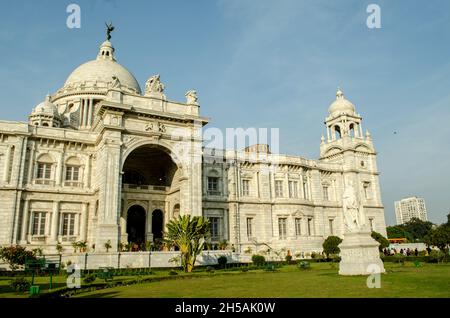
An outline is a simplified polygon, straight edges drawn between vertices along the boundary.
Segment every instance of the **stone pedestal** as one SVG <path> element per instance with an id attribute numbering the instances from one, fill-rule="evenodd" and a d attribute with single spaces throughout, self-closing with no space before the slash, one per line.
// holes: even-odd
<path id="1" fill-rule="evenodd" d="M 383 273 L 385 272 L 383 263 L 379 255 L 379 251 L 378 249 L 379 243 L 372 238 L 370 231 L 359 231 L 361 232 L 350 233 L 346 233 L 342 242 L 339 246 L 341 260 L 339 266 L 339 275 L 369 275 L 374 273 L 375 270 L 378 273 Z"/>

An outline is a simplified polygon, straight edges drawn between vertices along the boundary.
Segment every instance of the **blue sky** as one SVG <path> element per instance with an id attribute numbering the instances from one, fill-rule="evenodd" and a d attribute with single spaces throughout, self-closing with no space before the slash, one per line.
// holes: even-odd
<path id="1" fill-rule="evenodd" d="M 445 222 L 450 205 L 450 1 L 378 1 L 345 0 L 337 1 L 264 0 L 128 1 L 0 1 L 0 51 L 1 119 L 25 121 L 32 108 L 44 98 L 45 94 L 56 91 L 75 67 L 95 57 L 100 43 L 104 40 L 104 21 L 112 21 L 116 28 L 112 38 L 118 61 L 132 71 L 142 86 L 150 75 L 159 73 L 165 85 L 168 98 L 183 101 L 185 91 L 193 88 L 198 91 L 202 115 L 212 118 L 209 125 L 224 129 L 228 127 L 280 127 L 280 152 L 312 158 L 318 158 L 320 138 L 326 131 L 323 123 L 329 105 L 334 99 L 337 86 L 342 87 L 347 98 L 353 102 L 364 119 L 363 126 L 371 131 L 378 154 L 378 162 L 387 223 L 394 224 L 394 200 L 414 194 L 425 198 L 430 220 L 438 223 Z M 366 25 L 366 6 L 376 2 L 381 8 L 382 29 L 369 29 Z M 71 2 L 81 5 L 81 29 L 68 29 L 66 8 Z"/>

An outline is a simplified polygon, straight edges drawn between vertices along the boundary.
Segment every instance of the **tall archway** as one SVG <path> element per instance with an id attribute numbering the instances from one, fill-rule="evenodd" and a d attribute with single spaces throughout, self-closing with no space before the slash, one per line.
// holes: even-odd
<path id="1" fill-rule="evenodd" d="M 145 242 L 146 232 L 145 234 L 146 220 L 146 212 L 144 208 L 139 205 L 133 205 L 128 209 L 127 216 L 127 226 L 128 242 L 132 242 L 139 245 Z"/>
<path id="2" fill-rule="evenodd" d="M 171 186 L 178 168 L 167 150 L 155 145 L 144 145 L 132 151 L 127 157 L 123 166 L 123 172 L 122 183 L 127 184 L 134 185 Z"/>
<path id="3" fill-rule="evenodd" d="M 163 238 L 163 233 L 164 227 L 163 229 L 164 219 L 163 212 L 159 209 L 152 212 L 152 231 L 154 240 Z"/>

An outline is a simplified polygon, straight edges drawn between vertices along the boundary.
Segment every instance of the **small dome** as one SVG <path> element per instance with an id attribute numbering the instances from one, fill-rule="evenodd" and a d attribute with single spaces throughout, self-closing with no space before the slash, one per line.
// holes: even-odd
<path id="1" fill-rule="evenodd" d="M 43 115 L 50 116 L 59 117 L 59 114 L 57 108 L 50 100 L 50 95 L 47 95 L 44 101 L 37 105 L 33 110 L 31 115 L 33 116 L 38 115 Z"/>
<path id="2" fill-rule="evenodd" d="M 330 105 L 329 109 L 329 113 L 332 115 L 338 115 L 343 113 L 348 114 L 354 114 L 355 112 L 355 107 L 351 102 L 346 99 L 345 100 L 344 94 L 341 89 L 338 89 L 337 93 L 336 94 L 336 100 Z"/>
<path id="3" fill-rule="evenodd" d="M 119 81 L 121 86 L 132 90 L 141 95 L 141 89 L 137 81 L 130 71 L 129 71 L 115 60 L 114 55 L 114 49 L 110 41 L 106 41 L 101 44 L 97 58 L 83 64 L 77 68 L 70 74 L 63 87 L 79 87 L 95 85 L 97 87 L 106 87 L 116 79 Z"/>

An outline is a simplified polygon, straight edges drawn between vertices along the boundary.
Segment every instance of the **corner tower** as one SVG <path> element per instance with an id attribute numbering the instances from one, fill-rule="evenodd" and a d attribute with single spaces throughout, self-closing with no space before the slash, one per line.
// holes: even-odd
<path id="1" fill-rule="evenodd" d="M 346 99 L 342 90 L 338 89 L 336 95 L 336 99 L 330 106 L 328 110 L 329 114 L 325 120 L 327 133 L 327 137 L 322 136 L 320 148 L 320 161 L 339 164 L 342 170 L 342 177 L 341 188 L 342 192 L 347 182 L 352 181 L 355 186 L 365 210 L 368 220 L 366 220 L 372 230 L 379 232 L 386 236 L 384 213 L 384 208 L 382 202 L 379 181 L 379 174 L 376 161 L 376 152 L 370 135 L 368 131 L 363 135 L 362 122 L 362 117 L 356 112 L 356 108 L 350 101 Z"/>

